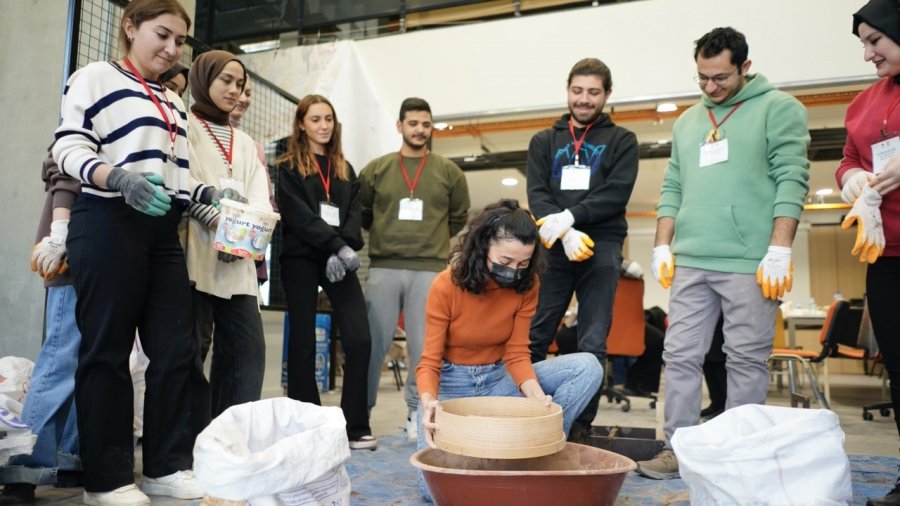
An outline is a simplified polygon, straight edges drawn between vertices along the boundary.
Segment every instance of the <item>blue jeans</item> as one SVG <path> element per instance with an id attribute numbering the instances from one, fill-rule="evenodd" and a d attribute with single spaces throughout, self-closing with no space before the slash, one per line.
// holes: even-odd
<path id="1" fill-rule="evenodd" d="M 579 352 L 550 359 L 533 364 L 534 371 L 542 390 L 553 397 L 553 401 L 563 408 L 563 428 L 567 436 L 574 422 L 600 386 L 603 375 L 603 369 L 596 357 L 590 353 Z M 438 396 L 441 401 L 464 397 L 493 396 L 523 396 L 516 384 L 501 362 L 486 365 L 466 366 L 443 361 Z M 426 446 L 422 422 L 422 408 L 420 404 L 417 413 L 418 432 L 417 449 L 422 449 Z M 431 502 L 432 498 L 425 484 L 422 472 L 418 470 L 418 487 L 424 499 Z"/>
<path id="2" fill-rule="evenodd" d="M 77 470 L 81 468 L 80 463 L 74 399 L 74 379 L 81 336 L 75 321 L 76 294 L 72 285 L 47 288 L 46 308 L 46 338 L 33 370 L 24 406 L 22 419 L 37 437 L 32 454 L 15 456 L 5 468 L 0 467 L 0 483 L 28 483 L 39 485 L 55 483 L 57 470 Z"/>

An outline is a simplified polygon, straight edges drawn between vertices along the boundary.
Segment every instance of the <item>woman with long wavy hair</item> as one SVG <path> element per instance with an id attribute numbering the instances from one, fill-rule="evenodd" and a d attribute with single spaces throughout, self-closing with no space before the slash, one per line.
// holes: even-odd
<path id="1" fill-rule="evenodd" d="M 287 300 L 290 328 L 288 343 L 288 397 L 321 405 L 315 377 L 316 308 L 319 285 L 323 288 L 331 302 L 345 357 L 341 406 L 347 421 L 347 432 L 351 449 L 375 449 L 378 441 L 371 435 L 367 405 L 367 380 L 371 343 L 364 297 L 356 272 L 359 266 L 357 251 L 363 247 L 359 185 L 353 169 L 344 157 L 341 145 L 341 128 L 331 102 L 319 95 L 308 95 L 298 103 L 287 151 L 278 159 L 279 185 L 277 199 L 282 218 L 283 248 L 280 259 L 283 285 Z"/>

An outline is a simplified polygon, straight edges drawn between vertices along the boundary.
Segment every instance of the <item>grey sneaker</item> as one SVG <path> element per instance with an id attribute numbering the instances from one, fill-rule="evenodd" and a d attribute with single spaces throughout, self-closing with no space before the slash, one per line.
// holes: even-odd
<path id="1" fill-rule="evenodd" d="M 653 459 L 644 461 L 637 462 L 637 473 L 648 478 L 662 480 L 679 478 L 678 461 L 673 451 L 668 449 L 664 449 L 656 455 Z"/>

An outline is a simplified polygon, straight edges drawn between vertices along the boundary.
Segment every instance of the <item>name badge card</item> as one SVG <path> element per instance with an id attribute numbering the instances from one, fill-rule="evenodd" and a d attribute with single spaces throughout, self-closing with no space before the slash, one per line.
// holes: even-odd
<path id="1" fill-rule="evenodd" d="M 339 208 L 327 202 L 320 202 L 320 216 L 329 226 L 340 227 L 340 219 Z"/>
<path id="2" fill-rule="evenodd" d="M 399 213 L 398 219 L 406 221 L 423 221 L 423 201 L 416 198 L 404 198 L 400 200 Z"/>
<path id="3" fill-rule="evenodd" d="M 896 156 L 900 155 L 900 136 L 895 136 L 891 138 L 872 144 L 871 149 L 872 149 L 873 173 L 877 175 L 885 169 L 889 161 Z"/>
<path id="4" fill-rule="evenodd" d="M 702 144 L 700 148 L 700 159 L 699 166 L 704 167 L 727 161 L 728 159 L 728 139 L 724 139 L 719 141 Z"/>
<path id="5" fill-rule="evenodd" d="M 219 183 L 220 189 L 232 189 L 238 192 L 242 196 L 246 198 L 244 183 L 241 181 L 232 178 L 226 177 L 219 177 Z"/>
<path id="6" fill-rule="evenodd" d="M 563 167 L 560 188 L 562 190 L 587 190 L 589 187 L 591 172 L 590 167 L 583 165 L 569 165 Z"/>

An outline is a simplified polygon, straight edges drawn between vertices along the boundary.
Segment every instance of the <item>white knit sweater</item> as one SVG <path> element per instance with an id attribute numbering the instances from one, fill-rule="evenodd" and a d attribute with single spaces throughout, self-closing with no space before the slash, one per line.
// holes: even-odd
<path id="1" fill-rule="evenodd" d="M 206 186 L 192 178 L 189 171 L 186 129 L 187 119 L 183 103 L 177 95 L 154 82 L 147 83 L 160 102 L 170 123 L 174 109 L 176 129 L 175 151 L 176 159 L 174 163 L 168 159 L 171 149 L 170 133 L 159 111 L 135 76 L 114 62 L 94 62 L 78 70 L 68 80 L 61 107 L 62 122 L 55 134 L 56 140 L 53 150 L 53 157 L 65 173 L 83 182 L 82 192 L 87 195 L 103 198 L 121 198 L 121 193 L 97 186 L 93 180 L 94 170 L 103 163 L 134 172 L 161 174 L 165 182 L 165 192 L 187 204 L 191 201 L 198 201 L 201 193 Z"/>

